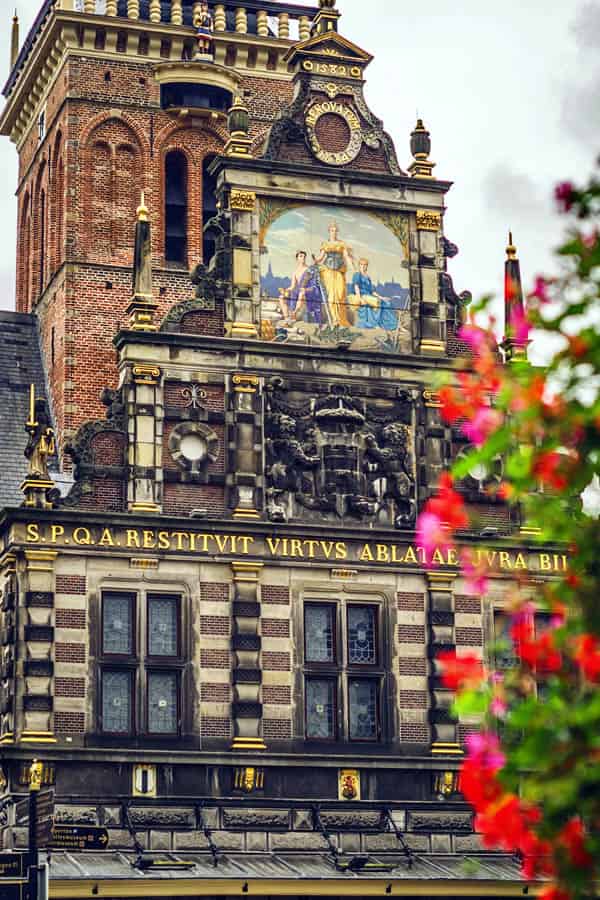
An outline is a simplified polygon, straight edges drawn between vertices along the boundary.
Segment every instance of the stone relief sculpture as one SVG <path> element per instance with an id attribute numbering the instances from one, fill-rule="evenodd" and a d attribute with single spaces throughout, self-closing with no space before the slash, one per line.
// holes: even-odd
<path id="1" fill-rule="evenodd" d="M 358 520 L 379 525 L 405 528 L 414 523 L 416 505 L 412 415 L 413 397 L 407 392 L 400 392 L 395 401 L 370 402 L 353 396 L 348 386 L 335 384 L 320 396 L 308 398 L 288 390 L 282 378 L 276 376 L 268 385 L 265 418 L 266 487 L 267 509 L 271 521 L 311 520 L 322 521 L 323 517 L 331 521 Z"/>

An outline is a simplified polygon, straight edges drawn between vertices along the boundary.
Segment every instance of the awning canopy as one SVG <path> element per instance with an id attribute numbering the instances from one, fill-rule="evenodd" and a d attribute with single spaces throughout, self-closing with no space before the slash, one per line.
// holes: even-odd
<path id="1" fill-rule="evenodd" d="M 231 896 L 444 896 L 513 897 L 522 895 L 526 886 L 521 880 L 518 864 L 509 857 L 490 854 L 463 856 L 414 856 L 410 869 L 405 855 L 399 854 L 371 855 L 368 862 L 374 869 L 339 871 L 328 856 L 317 853 L 262 854 L 230 853 L 220 855 L 216 867 L 209 853 L 144 854 L 144 859 L 156 859 L 160 865 L 144 870 L 135 867 L 135 854 L 116 852 L 52 852 L 50 874 L 50 898 L 112 898 L 139 897 L 149 899 L 155 897 Z M 169 868 L 169 861 L 192 863 L 190 868 Z"/>

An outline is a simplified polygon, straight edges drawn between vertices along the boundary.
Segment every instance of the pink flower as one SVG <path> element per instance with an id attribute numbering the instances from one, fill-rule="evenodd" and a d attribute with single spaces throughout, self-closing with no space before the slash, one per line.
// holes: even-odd
<path id="1" fill-rule="evenodd" d="M 497 718 L 504 718 L 508 709 L 506 702 L 501 698 L 501 697 L 497 696 L 492 699 L 490 706 L 490 710 L 493 715 Z"/>
<path id="2" fill-rule="evenodd" d="M 548 280 L 541 276 L 537 276 L 534 283 L 534 289 L 528 295 L 529 298 L 536 298 L 542 305 L 551 301 L 548 295 L 548 287 L 549 283 Z"/>
<path id="3" fill-rule="evenodd" d="M 563 182 L 556 185 L 554 193 L 555 199 L 558 205 L 559 211 L 566 213 L 570 211 L 573 205 L 575 198 L 575 192 L 571 182 Z"/>
<path id="4" fill-rule="evenodd" d="M 471 442 L 477 446 L 482 446 L 490 435 L 500 427 L 502 423 L 502 416 L 499 412 L 488 407 L 480 407 L 469 421 L 463 422 L 462 429 L 464 434 Z"/>
<path id="5" fill-rule="evenodd" d="M 431 563 L 433 554 L 436 549 L 447 550 L 451 547 L 448 530 L 438 515 L 432 512 L 425 510 L 418 517 L 416 528 L 416 537 L 418 545 L 423 548 L 425 552 L 426 562 Z"/>
<path id="6" fill-rule="evenodd" d="M 488 336 L 484 330 L 478 327 L 471 325 L 462 325 L 458 332 L 459 339 L 467 343 L 474 355 L 480 355 L 485 348 L 489 340 Z"/>
<path id="7" fill-rule="evenodd" d="M 476 564 L 472 553 L 469 548 L 464 548 L 461 552 L 461 568 L 463 577 L 466 583 L 465 588 L 468 595 L 481 597 L 487 593 L 488 589 L 487 566 L 483 560 Z"/>
<path id="8" fill-rule="evenodd" d="M 488 732 L 480 732 L 468 734 L 465 741 L 469 760 L 484 768 L 490 769 L 495 772 L 502 768 L 506 762 L 506 757 L 500 748 L 499 740 L 497 736 Z"/>
<path id="9" fill-rule="evenodd" d="M 518 346 L 526 344 L 529 338 L 530 324 L 526 315 L 522 307 L 518 306 L 513 309 L 509 324 L 511 335 Z"/>

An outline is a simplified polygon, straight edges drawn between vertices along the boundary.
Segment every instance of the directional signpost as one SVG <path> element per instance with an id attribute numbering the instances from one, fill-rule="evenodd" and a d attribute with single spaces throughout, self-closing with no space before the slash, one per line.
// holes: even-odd
<path id="1" fill-rule="evenodd" d="M 50 846 L 55 849 L 90 850 L 102 850 L 107 848 L 109 840 L 107 829 L 99 827 L 60 825 L 54 825 L 51 833 Z"/>
<path id="2" fill-rule="evenodd" d="M 0 854 L 0 878 L 21 878 L 26 877 L 26 852 L 6 852 Z"/>

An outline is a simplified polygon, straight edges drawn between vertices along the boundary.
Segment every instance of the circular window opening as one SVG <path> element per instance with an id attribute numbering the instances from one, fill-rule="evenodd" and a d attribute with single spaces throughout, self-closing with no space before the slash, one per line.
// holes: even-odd
<path id="1" fill-rule="evenodd" d="M 200 461 L 206 457 L 208 449 L 206 440 L 201 436 L 197 434 L 188 434 L 181 439 L 180 446 L 180 452 L 184 457 L 193 462 Z"/>

